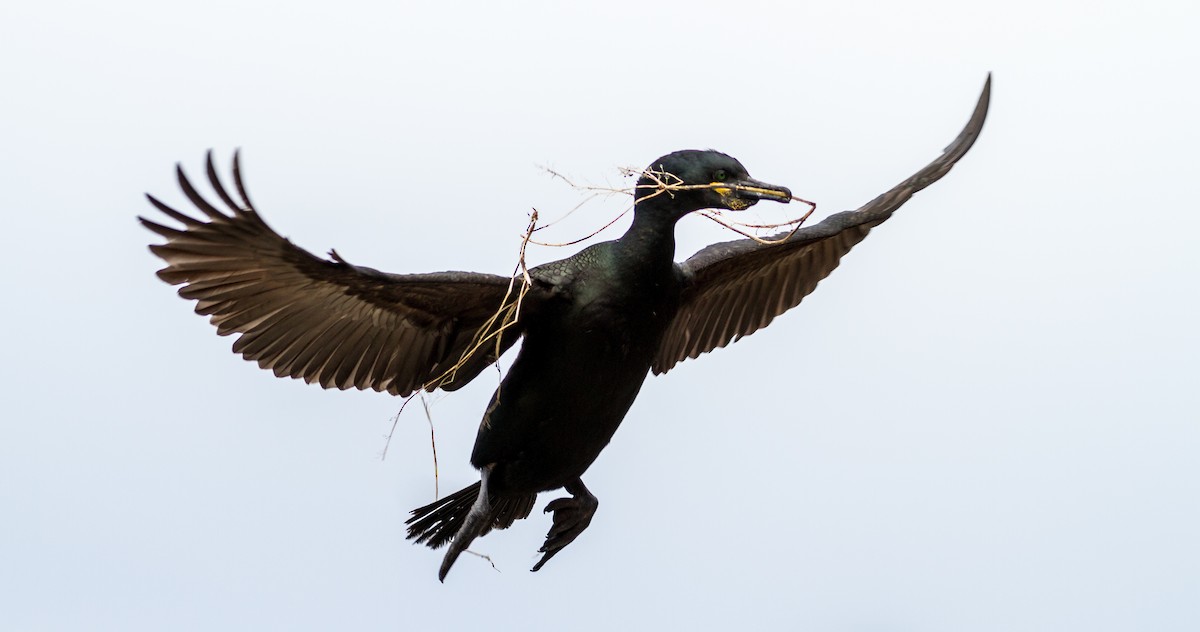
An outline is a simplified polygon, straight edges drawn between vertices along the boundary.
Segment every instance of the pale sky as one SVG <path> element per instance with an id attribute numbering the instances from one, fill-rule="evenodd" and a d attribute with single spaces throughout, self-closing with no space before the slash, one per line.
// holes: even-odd
<path id="1" fill-rule="evenodd" d="M 1200 4 L 1185 2 L 642 3 L 300 3 L 212 2 L 199 4 L 118 1 L 5 3 L 0 10 L 0 206 L 6 217 L 4 414 L 0 438 L 0 630 L 796 629 L 861 631 L 1200 630 L 1200 356 L 1196 176 Z M 239 146 L 250 194 L 269 224 L 305 248 L 391 272 L 510 271 L 531 207 L 549 220 L 577 205 L 580 195 L 538 168 L 545 164 L 586 182 L 621 184 L 618 166 L 642 166 L 670 150 L 713 147 L 738 157 L 755 176 L 818 202 L 816 218 L 861 205 L 933 159 L 964 125 L 988 71 L 995 72 L 991 114 L 979 142 L 957 167 L 873 232 L 803 304 L 755 335 L 649 381 L 613 442 L 584 478 L 601 503 L 590 529 L 537 574 L 529 573 L 550 520 L 540 513 L 474 544 L 496 564 L 464 555 L 444 585 L 435 579 L 442 554 L 403 540 L 406 512 L 435 498 L 428 421 L 417 402 L 400 416 L 386 461 L 379 459 L 400 400 L 376 393 L 328 391 L 274 376 L 243 360 L 154 273 L 160 266 L 134 216 L 153 213 L 142 192 L 185 206 L 172 174 L 175 162 L 201 176 L 205 149 L 214 148 L 224 171 Z M 498 376 L 487 371 L 463 391 L 431 398 L 442 494 L 478 478 L 467 462 L 477 424 Z M 605 223 L 626 204 L 616 198 L 588 203 L 546 237 L 566 242 Z M 731 234 L 696 217 L 680 223 L 678 259 Z M 569 256 L 578 247 L 532 249 L 533 263 Z"/>

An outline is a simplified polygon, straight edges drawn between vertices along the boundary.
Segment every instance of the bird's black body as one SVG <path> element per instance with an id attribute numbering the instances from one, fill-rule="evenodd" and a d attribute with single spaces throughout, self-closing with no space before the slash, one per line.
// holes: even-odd
<path id="1" fill-rule="evenodd" d="M 674 223 L 689 212 L 734 203 L 743 209 L 765 196 L 785 203 L 792 198 L 789 190 L 751 180 L 739 161 L 715 151 L 681 151 L 660 158 L 650 167 L 675 175 L 684 186 L 738 183 L 757 192 L 746 193 L 728 188 L 664 190 L 645 177 L 639 183 L 634 222 L 622 238 L 592 246 L 572 257 L 531 270 L 533 286 L 541 296 L 536 312 L 524 319 L 524 341 L 517 359 L 496 392 L 480 426 L 470 463 L 487 474 L 487 501 L 491 506 L 474 534 L 461 509 L 438 524 L 422 523 L 425 513 L 418 509 L 412 533 L 418 537 L 429 531 L 441 532 L 440 539 L 454 532 L 455 541 L 442 569 L 443 576 L 463 547 L 497 521 L 496 513 L 507 510 L 504 499 L 520 507 L 530 506 L 536 493 L 566 486 L 575 495 L 555 517 L 563 536 L 548 538 L 540 566 L 584 530 L 596 503 L 579 479 L 611 439 L 633 403 L 653 364 L 656 352 L 680 304 L 685 276 L 674 260 Z"/>
<path id="2" fill-rule="evenodd" d="M 234 350 L 276 373 L 339 388 L 366 388 L 406 395 L 420 388 L 453 390 L 470 380 L 520 337 L 523 347 L 483 416 L 470 462 L 481 471 L 481 482 L 413 511 L 408 536 L 436 547 L 453 541 L 440 570 L 441 579 L 474 538 L 529 515 L 538 493 L 563 487 L 572 495 L 547 505 L 555 518 L 535 571 L 587 528 L 598 504 L 580 478 L 615 434 L 650 371 L 661 374 L 676 364 L 756 331 L 797 303 L 836 267 L 842 256 L 917 191 L 941 177 L 970 148 L 986 116 L 990 79 L 968 126 L 936 162 L 857 211 L 838 214 L 770 246 L 744 240 L 710 246 L 680 265 L 674 262 L 674 225 L 683 215 L 706 208 L 743 209 L 763 199 L 788 202 L 789 190 L 753 180 L 737 160 L 715 151 L 679 151 L 656 160 L 638 182 L 633 224 L 620 239 L 593 245 L 572 257 L 529 270 L 531 283 L 513 326 L 474 353 L 477 332 L 486 331 L 493 316 L 511 306 L 508 277 L 458 272 L 395 276 L 348 264 L 343 259 L 321 260 L 289 243 L 262 222 L 246 196 L 235 158 L 235 177 L 240 204 L 221 186 L 210 158 L 207 176 L 232 216 L 206 202 L 179 172 L 185 194 L 211 221 L 196 220 L 150 198 L 156 207 L 185 226 L 181 231 L 142 219 L 145 225 L 169 240 L 151 249 L 169 263 L 159 274 L 167 282 L 185 284 L 180 295 L 198 301 L 197 312 L 211 316 L 220 334 L 241 333 Z"/>
<path id="3" fill-rule="evenodd" d="M 537 492 L 561 487 L 582 474 L 612 437 L 638 393 L 650 369 L 655 350 L 679 304 L 681 276 L 673 261 L 672 233 L 660 231 L 650 237 L 665 243 L 653 244 L 654 256 L 629 244 L 627 239 L 597 244 L 570 258 L 531 270 L 534 284 L 547 289 L 549 297 L 527 324 L 520 353 L 496 393 L 480 428 L 471 461 L 478 469 L 496 462 L 490 483 L 493 492 Z"/>

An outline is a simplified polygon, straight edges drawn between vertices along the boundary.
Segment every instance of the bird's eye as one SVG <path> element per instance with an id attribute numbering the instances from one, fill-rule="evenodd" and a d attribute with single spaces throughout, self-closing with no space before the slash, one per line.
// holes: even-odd
<path id="1" fill-rule="evenodd" d="M 726 171 L 722 169 L 718 169 L 713 173 L 713 177 L 714 181 L 719 182 L 724 182 L 728 176 Z"/>

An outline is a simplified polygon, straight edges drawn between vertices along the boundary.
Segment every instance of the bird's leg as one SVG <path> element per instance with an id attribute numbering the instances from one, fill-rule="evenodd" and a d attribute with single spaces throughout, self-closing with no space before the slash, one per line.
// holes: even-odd
<path id="1" fill-rule="evenodd" d="M 569 498 L 560 498 L 549 502 L 544 511 L 548 513 L 553 511 L 553 523 L 547 535 L 544 545 L 538 550 L 544 554 L 531 570 L 538 571 L 546 562 L 578 537 L 589 525 L 598 507 L 598 499 L 586 488 L 581 479 L 577 479 L 565 486 L 566 491 L 573 496 Z"/>
<path id="2" fill-rule="evenodd" d="M 460 528 L 452 540 L 439 570 L 438 579 L 443 582 L 450 569 L 459 556 L 486 528 L 491 518 L 491 505 L 488 492 L 488 478 L 492 469 L 492 464 L 481 469 L 481 481 L 480 490 L 476 500 Z"/>

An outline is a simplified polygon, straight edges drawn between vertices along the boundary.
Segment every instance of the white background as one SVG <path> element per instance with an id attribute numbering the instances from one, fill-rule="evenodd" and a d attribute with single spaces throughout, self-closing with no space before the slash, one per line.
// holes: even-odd
<path id="1" fill-rule="evenodd" d="M 463 629 L 1200 630 L 1200 433 L 1197 170 L 1197 3 L 1096 2 L 582 3 L 173 3 L 7 2 L 0 9 L 0 208 L 3 224 L 3 417 L 0 421 L 0 630 L 446 630 Z M 465 555 L 443 586 L 434 578 L 441 554 L 403 540 L 406 511 L 435 497 L 428 424 L 418 402 L 400 417 L 387 459 L 379 458 L 400 400 L 373 393 L 337 393 L 277 378 L 242 360 L 153 273 L 159 266 L 134 215 L 152 213 L 142 191 L 186 207 L 171 173 L 177 160 L 198 177 L 210 146 L 226 170 L 232 149 L 242 147 L 247 184 L 259 210 L 282 233 L 318 254 L 334 246 L 351 261 L 398 273 L 455 269 L 508 273 L 530 207 L 552 219 L 577 204 L 581 196 L 536 167 L 547 164 L 582 180 L 622 185 L 617 166 L 641 166 L 672 149 L 713 147 L 738 156 L 755 176 L 819 202 L 818 216 L 861 205 L 933 159 L 965 123 L 988 70 L 996 73 L 991 115 L 979 141 L 957 168 L 874 232 L 803 305 L 752 337 L 650 380 L 614 441 L 584 479 L 602 502 L 590 530 L 537 574 L 528 573 L 550 520 L 538 515 L 475 543 L 496 565 Z M 443 494 L 475 480 L 466 458 L 496 374 L 487 372 L 468 388 L 432 402 Z M 546 237 L 566 241 L 609 221 L 625 200 L 591 202 Z M 730 234 L 697 217 L 679 224 L 679 258 Z M 533 263 L 567 256 L 573 248 L 532 250 Z M 775 220 L 792 210 L 761 206 L 753 212 Z"/>

